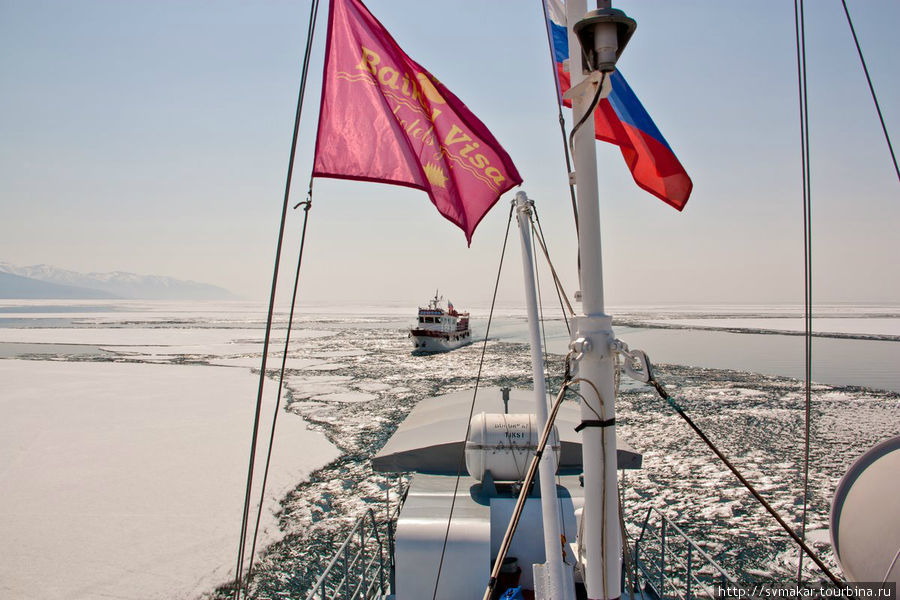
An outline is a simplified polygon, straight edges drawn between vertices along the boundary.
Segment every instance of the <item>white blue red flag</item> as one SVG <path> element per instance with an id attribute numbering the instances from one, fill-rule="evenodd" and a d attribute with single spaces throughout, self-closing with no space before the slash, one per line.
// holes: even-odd
<path id="1" fill-rule="evenodd" d="M 692 181 L 669 145 L 618 69 L 610 75 L 612 90 L 607 99 L 602 99 L 594 113 L 595 130 L 597 139 L 618 145 L 637 185 L 679 210 L 683 210 L 692 190 Z M 571 86 L 569 73 L 565 71 L 564 62 L 569 59 L 568 37 L 566 27 L 566 12 L 563 0 L 544 0 L 547 11 L 548 23 L 554 61 L 559 83 L 560 102 L 571 107 L 571 101 L 563 100 L 562 96 Z"/>

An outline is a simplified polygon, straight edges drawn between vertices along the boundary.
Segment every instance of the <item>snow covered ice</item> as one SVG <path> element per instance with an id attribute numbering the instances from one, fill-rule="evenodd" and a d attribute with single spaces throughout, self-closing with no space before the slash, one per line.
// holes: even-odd
<path id="1" fill-rule="evenodd" d="M 0 309 L 0 356 L 14 357 L 0 362 L 0 487 L 0 547 L 9 559 L 0 563 L 0 596 L 19 598 L 169 598 L 226 597 L 221 588 L 233 575 L 265 312 L 238 305 L 206 307 L 143 303 L 78 306 L 42 304 L 34 314 L 5 302 Z M 410 357 L 406 329 L 415 311 L 362 306 L 355 312 L 300 310 L 293 333 L 267 501 L 257 571 L 250 588 L 255 596 L 301 596 L 317 575 L 321 557 L 329 555 L 364 508 L 382 502 L 393 483 L 371 470 L 369 460 L 420 398 L 472 387 L 482 349 L 478 343 L 447 354 Z M 732 572 L 790 578 L 798 557 L 788 540 L 669 408 L 646 387 L 624 381 L 619 402 L 620 435 L 644 455 L 644 468 L 625 475 L 625 508 L 632 532 L 649 505 L 664 511 Z M 741 371 L 669 365 L 660 365 L 661 378 L 703 428 L 790 521 L 796 519 L 802 436 L 802 381 Z M 817 384 L 814 389 L 812 505 L 808 527 L 820 552 L 833 563 L 827 543 L 827 512 L 835 485 L 852 460 L 876 442 L 900 431 L 900 397 L 896 393 Z M 481 385 L 530 386 L 530 363 L 519 311 L 498 315 L 487 350 Z M 671 336 L 691 336 L 692 330 L 633 328 L 657 314 L 634 311 L 623 317 L 632 327 L 616 327 L 622 340 L 673 363 Z M 263 427 L 266 434 L 282 360 L 284 315 L 280 314 L 268 363 Z M 665 319 L 698 319 L 715 326 L 715 314 L 669 312 Z M 786 360 L 771 334 L 764 336 L 771 364 Z M 563 357 L 550 355 L 551 388 L 559 385 Z M 720 331 L 729 344 L 741 345 L 755 335 Z M 563 323 L 547 323 L 550 338 L 565 338 Z M 682 358 L 700 365 L 706 357 L 697 346 Z M 836 339 L 834 344 L 891 344 L 897 342 Z M 760 320 L 759 313 L 726 313 L 725 317 Z M 484 332 L 484 316 L 474 310 L 476 334 Z M 847 318 L 864 320 L 866 315 L 849 311 Z M 837 367 L 854 368 L 855 363 L 836 361 Z"/>
<path id="2" fill-rule="evenodd" d="M 0 341 L 151 344 L 170 364 L 115 362 L 97 356 L 75 360 L 0 360 L 0 488 L 0 539 L 5 559 L 0 570 L 0 597 L 28 599 L 159 598 L 194 598 L 229 580 L 233 575 L 258 379 L 249 369 L 177 364 L 187 357 L 177 351 L 187 346 L 201 355 L 213 354 L 233 339 L 261 339 L 261 330 L 145 328 L 87 329 L 72 328 L 0 329 Z M 282 537 L 277 518 L 278 500 L 312 472 L 338 456 L 336 448 L 296 416 L 289 413 L 279 421 L 258 548 L 262 549 Z M 276 387 L 270 383 L 262 414 L 272 415 Z M 259 356 L 236 359 L 236 366 L 259 366 Z M 258 460 L 256 482 L 261 481 L 263 460 Z"/>

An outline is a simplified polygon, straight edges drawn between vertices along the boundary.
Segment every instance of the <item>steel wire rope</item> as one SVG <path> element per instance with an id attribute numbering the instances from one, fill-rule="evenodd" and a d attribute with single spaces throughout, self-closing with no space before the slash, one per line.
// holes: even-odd
<path id="1" fill-rule="evenodd" d="M 561 309 L 567 330 L 571 335 L 566 307 L 567 307 L 571 316 L 575 317 L 575 312 L 569 301 L 564 288 L 551 259 L 550 258 L 544 235 L 542 229 L 538 212 L 534 210 L 535 221 L 539 235 L 537 238 L 553 277 Z"/>
<path id="2" fill-rule="evenodd" d="M 645 365 L 649 378 L 648 382 L 657 392 L 676 412 L 718 457 L 740 482 L 779 524 L 782 528 L 816 564 L 829 579 L 838 587 L 845 588 L 847 583 L 837 578 L 800 536 L 790 527 L 772 506 L 741 473 L 737 468 L 718 448 L 691 418 L 656 378 L 653 372 L 649 357 Z"/>
<path id="3" fill-rule="evenodd" d="M 581 382 L 586 383 L 592 387 L 600 402 L 603 411 L 603 400 L 596 385 L 588 379 L 582 378 L 571 378 L 569 367 L 572 351 L 566 357 L 566 370 L 562 384 L 547 420 L 540 442 L 530 465 L 521 491 L 499 550 L 483 600 L 488 600 L 494 589 L 501 564 L 507 553 L 518 524 L 527 494 L 546 446 L 554 422 L 566 390 L 570 390 L 586 403 L 586 399 L 579 391 L 572 388 L 572 384 Z M 601 504 L 602 521 L 601 534 L 601 563 L 605 565 L 606 559 L 605 553 L 606 539 L 606 494 L 603 494 Z M 606 466 L 605 428 L 602 430 L 602 459 L 605 470 Z M 578 542 L 577 546 L 580 560 L 581 533 L 584 522 L 584 513 L 579 528 Z M 602 584 L 605 591 L 608 587 L 605 568 L 602 572 Z M 602 421 L 601 415 L 587 402 L 587 407 Z"/>
<path id="4" fill-rule="evenodd" d="M 516 473 L 521 473 L 521 477 L 524 478 L 526 469 L 520 469 L 517 457 L 517 451 L 520 446 L 512 441 L 512 438 L 509 438 L 509 450 L 512 458 Z M 509 414 L 503 413 L 503 424 L 507 432 L 509 431 L 509 426 L 507 418 Z M 528 440 L 530 441 L 532 432 L 530 419 L 529 421 L 528 426 Z M 527 447 L 528 445 L 526 442 L 525 447 L 525 451 L 527 455 Z M 502 450 L 503 446 L 501 442 L 500 447 Z M 526 457 L 525 461 L 527 464 L 527 456 Z M 526 463 L 523 467 L 527 466 Z M 466 437 L 468 439 L 468 433 Z"/>
<path id="5" fill-rule="evenodd" d="M 549 379 L 547 341 L 545 327 L 539 271 L 537 260 L 537 249 L 535 244 L 532 244 L 532 258 L 534 269 L 535 285 L 537 296 L 538 318 L 540 326 L 542 342 L 542 370 L 544 374 L 545 383 Z M 535 228 L 531 219 L 531 214 L 529 214 L 529 224 L 531 228 L 532 237 L 534 237 Z M 545 394 L 544 403 L 548 411 L 551 407 L 549 402 Z M 561 508 L 560 504 L 560 517 L 562 517 Z M 532 212 L 534 208 L 532 204 Z"/>
<path id="6" fill-rule="evenodd" d="M 537 293 L 537 300 L 539 315 L 539 321 L 543 346 L 542 348 L 543 368 L 545 380 L 549 378 L 549 371 L 548 367 L 549 363 L 545 325 L 543 310 L 542 297 L 540 282 L 539 269 L 537 259 L 537 250 L 536 245 L 532 244 L 532 259 L 534 267 L 535 285 Z M 533 222 L 529 219 L 531 227 L 532 236 L 535 237 L 535 228 Z M 549 403 L 545 402 L 548 406 L 549 410 Z"/>
<path id="7" fill-rule="evenodd" d="M 794 0 L 795 29 L 801 145 L 803 231 L 804 287 L 805 397 L 804 410 L 803 500 L 802 504 L 800 537 L 805 540 L 808 511 L 811 422 L 812 335 L 812 241 L 811 194 L 807 71 L 806 54 L 804 0 Z M 798 559 L 797 579 L 798 585 L 802 583 L 803 555 L 801 550 Z"/>
<path id="8" fill-rule="evenodd" d="M 500 545 L 497 557 L 492 568 L 488 585 L 483 596 L 483 600 L 489 600 L 493 593 L 498 580 L 499 573 L 515 532 L 528 495 L 529 488 L 533 482 L 540 461 L 549 439 L 551 430 L 565 393 L 570 383 L 568 369 L 567 367 L 564 380 L 556 399 L 553 404 L 535 453 L 530 463 L 521 489 L 515 505 L 506 531 Z"/>
<path id="9" fill-rule="evenodd" d="M 638 577 L 636 564 L 634 562 L 625 521 L 623 502 L 623 495 L 621 491 L 618 510 L 623 548 L 623 555 L 624 569 L 630 590 L 632 598 L 635 598 L 634 594 L 635 590 L 639 590 L 641 599 L 644 599 L 643 589 L 639 589 L 638 584 Z"/>
<path id="10" fill-rule="evenodd" d="M 900 547 L 896 552 L 893 559 L 885 573 L 885 574 L 881 582 L 882 586 L 886 583 L 889 576 L 897 562 L 900 557 Z"/>
<path id="11" fill-rule="evenodd" d="M 550 376 L 549 367 L 549 354 L 547 344 L 539 271 L 537 256 L 537 245 L 532 243 L 532 258 L 534 266 L 535 280 L 535 285 L 538 297 L 539 319 L 543 341 L 543 369 L 545 376 L 545 385 Z M 564 514 L 562 504 L 562 499 L 557 496 L 557 503 L 559 522 L 561 529 L 561 544 L 564 555 L 565 553 L 565 542 L 567 538 L 565 530 L 565 525 Z M 537 233 L 532 216 L 536 216 L 536 211 L 532 203 L 532 210 L 529 216 L 529 222 L 531 226 L 532 237 L 537 239 Z M 561 479 L 558 473 L 558 465 L 557 463 L 556 484 L 561 484 Z M 545 403 L 549 412 L 550 406 L 545 394 Z M 562 443 L 556 437 L 557 446 Z M 553 443 L 551 439 L 551 452 Z M 564 320 L 566 314 L 563 312 Z"/>
<path id="12" fill-rule="evenodd" d="M 312 0 L 307 40 L 301 72 L 301 79 L 295 116 L 283 201 L 268 309 L 266 327 L 261 362 L 257 398 L 251 440 L 247 480 L 243 510 L 241 532 L 236 564 L 234 586 L 235 591 L 234 598 L 239 600 L 241 593 L 244 553 L 246 542 L 255 458 L 266 369 L 266 365 L 274 312 L 274 306 L 282 248 L 291 188 L 292 177 L 299 133 L 299 127 L 315 28 L 318 0 Z"/>
<path id="13" fill-rule="evenodd" d="M 567 178 L 575 225 L 576 233 L 576 237 L 580 237 L 578 211 L 575 190 L 575 186 L 570 176 L 572 169 L 571 158 L 566 139 L 565 121 L 562 109 L 562 93 L 558 77 L 556 73 L 556 63 L 554 54 L 550 21 L 545 0 L 541 0 L 542 8 L 547 35 L 548 45 L 550 52 L 551 64 L 553 75 L 553 79 L 557 95 L 557 103 L 558 119 L 563 142 L 567 173 Z M 580 255 L 578 258 L 578 271 L 580 280 Z"/>
<path id="14" fill-rule="evenodd" d="M 604 470 L 603 476 L 604 486 L 601 502 L 601 572 L 604 595 L 608 589 L 606 569 L 602 566 L 607 564 L 606 547 L 607 517 L 606 469 L 608 468 L 606 450 L 606 426 L 601 426 L 601 458 Z M 577 383 L 586 383 L 592 388 L 600 404 L 601 412 L 606 412 L 605 402 L 596 385 L 586 378 L 577 377 L 569 380 L 569 385 Z M 572 390 L 581 400 L 588 409 L 596 416 L 598 421 L 604 421 L 603 416 L 594 409 L 584 396 L 577 390 Z M 586 516 L 582 511 L 582 526 Z M 580 553 L 580 541 L 579 543 L 579 555 Z"/>
<path id="15" fill-rule="evenodd" d="M 546 247 L 540 227 L 539 217 L 536 209 L 533 205 L 534 222 L 532 222 L 532 234 L 541 247 L 554 281 L 554 288 L 560 303 L 561 311 L 568 334 L 572 335 L 563 303 L 563 297 L 560 292 L 562 288 Z M 539 303 L 541 310 L 541 326 L 544 333 L 544 353 L 546 374 L 549 380 L 549 362 L 546 337 L 542 307 L 539 278 L 537 284 Z M 562 504 L 562 499 L 558 497 L 557 500 L 560 522 L 562 529 L 562 537 L 561 541 L 564 557 L 566 554 L 566 545 L 568 538 L 566 534 L 564 514 Z M 537 265 L 537 245 L 533 245 L 536 279 L 539 271 Z M 561 486 L 561 479 L 559 475 L 557 465 L 556 483 Z M 561 443 L 557 435 L 557 443 Z"/>
<path id="16" fill-rule="evenodd" d="M 644 600 L 644 590 L 639 585 L 639 581 L 638 570 L 636 562 L 636 552 L 633 555 L 629 541 L 629 535 L 627 531 L 624 514 L 624 503 L 625 497 L 624 490 L 627 484 L 626 479 L 625 470 L 621 469 L 621 483 L 619 489 L 619 515 L 624 551 L 624 559 L 628 567 L 632 570 L 631 579 L 631 597 L 635 600 L 634 591 L 638 591 L 642 600 Z"/>
<path id="17" fill-rule="evenodd" d="M 467 422 L 465 435 L 461 449 L 453 495 L 452 498 L 435 581 L 432 600 L 435 600 L 439 585 L 443 562 L 444 561 L 451 523 L 463 467 L 465 463 L 465 443 L 468 439 L 481 376 L 492 319 L 496 301 L 512 218 L 515 205 L 511 204 L 494 288 L 493 295 L 486 328 L 474 389 Z"/>
<path id="18" fill-rule="evenodd" d="M 534 220 L 531 224 L 533 237 L 539 242 L 554 281 L 554 288 L 557 294 L 567 331 L 571 336 L 571 331 L 563 302 L 564 290 L 561 294 L 562 286 L 549 255 L 540 225 L 539 217 L 536 208 L 532 204 L 532 213 Z M 549 363 L 546 336 L 544 325 L 544 320 L 539 278 L 539 270 L 537 266 L 537 243 L 533 247 L 536 282 L 540 312 L 540 320 L 543 337 L 544 349 L 544 364 L 547 377 L 549 379 L 549 372 L 548 367 Z M 565 555 L 565 542 L 567 538 L 565 530 L 565 522 L 561 498 L 557 498 L 558 509 L 563 539 L 560 540 L 563 546 L 563 552 Z M 557 484 L 561 484 L 560 475 L 556 474 Z"/>
<path id="19" fill-rule="evenodd" d="M 248 583 L 252 572 L 256 545 L 258 535 L 265 492 L 274 443 L 274 438 L 278 416 L 281 404 L 281 396 L 283 388 L 286 364 L 299 285 L 299 279 L 303 256 L 309 211 L 312 203 L 312 186 L 310 183 L 309 199 L 294 206 L 294 210 L 303 204 L 304 208 L 304 216 L 296 269 L 283 353 L 282 362 L 279 375 L 278 390 L 272 419 L 266 459 L 260 491 L 258 509 L 251 546 L 247 571 L 247 576 Z"/>
<path id="20" fill-rule="evenodd" d="M 593 113 L 597 106 L 601 98 L 604 85 L 608 74 L 604 71 L 602 74 L 597 90 L 588 108 L 576 124 L 575 124 L 570 133 L 568 142 L 570 151 L 574 154 L 574 140 L 575 136 L 579 130 Z"/>
<path id="21" fill-rule="evenodd" d="M 898 181 L 900 181 L 900 170 L 886 126 L 879 103 L 859 42 L 846 2 L 846 0 L 841 0 L 846 18 L 851 31 L 860 60 L 876 109 L 889 151 Z"/>

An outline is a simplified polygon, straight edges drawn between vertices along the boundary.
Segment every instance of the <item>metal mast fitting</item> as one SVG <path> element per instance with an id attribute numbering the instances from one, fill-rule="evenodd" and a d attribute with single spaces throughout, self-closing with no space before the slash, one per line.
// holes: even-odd
<path id="1" fill-rule="evenodd" d="M 573 30 L 577 36 L 583 51 L 583 67 L 587 72 L 600 71 L 606 73 L 614 71 L 616 62 L 627 44 L 636 28 L 636 22 L 625 14 L 622 10 L 611 8 L 609 0 L 599 0 L 597 9 L 588 12 L 581 20 L 574 24 Z"/>

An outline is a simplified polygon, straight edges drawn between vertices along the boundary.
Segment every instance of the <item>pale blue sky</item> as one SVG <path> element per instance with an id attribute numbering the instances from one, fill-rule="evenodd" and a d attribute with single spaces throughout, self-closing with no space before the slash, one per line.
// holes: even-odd
<path id="1" fill-rule="evenodd" d="M 305 2 L 83 0 L 79 1 L 0 0 L 0 259 L 19 264 L 47 263 L 79 271 L 122 270 L 213 282 L 253 299 L 268 293 L 309 5 Z M 682 214 L 635 187 L 616 147 L 598 143 L 607 300 L 610 304 L 802 303 L 802 239 L 793 2 L 623 0 L 614 4 L 638 20 L 638 29 L 619 65 L 694 180 L 694 194 Z M 452 89 L 488 126 L 512 156 L 538 206 L 551 249 L 570 292 L 574 291 L 574 234 L 540 2 L 505 1 L 448 3 L 425 0 L 369 0 L 368 6 L 408 52 Z M 900 191 L 838 0 L 807 1 L 816 298 L 823 302 L 899 303 Z M 467 250 L 463 234 L 436 213 L 424 193 L 392 186 L 322 180 L 316 184 L 302 292 L 307 300 L 420 303 L 438 286 L 460 307 L 489 301 L 511 193 L 485 218 Z M 899 3 L 894 0 L 850 0 L 849 4 L 891 133 L 900 136 Z M 311 165 L 320 86 L 327 3 L 322 4 L 295 173 L 294 202 L 303 200 Z M 500 298 L 517 303 L 521 268 L 515 239 Z M 285 262 L 293 268 L 301 214 L 293 212 Z"/>

